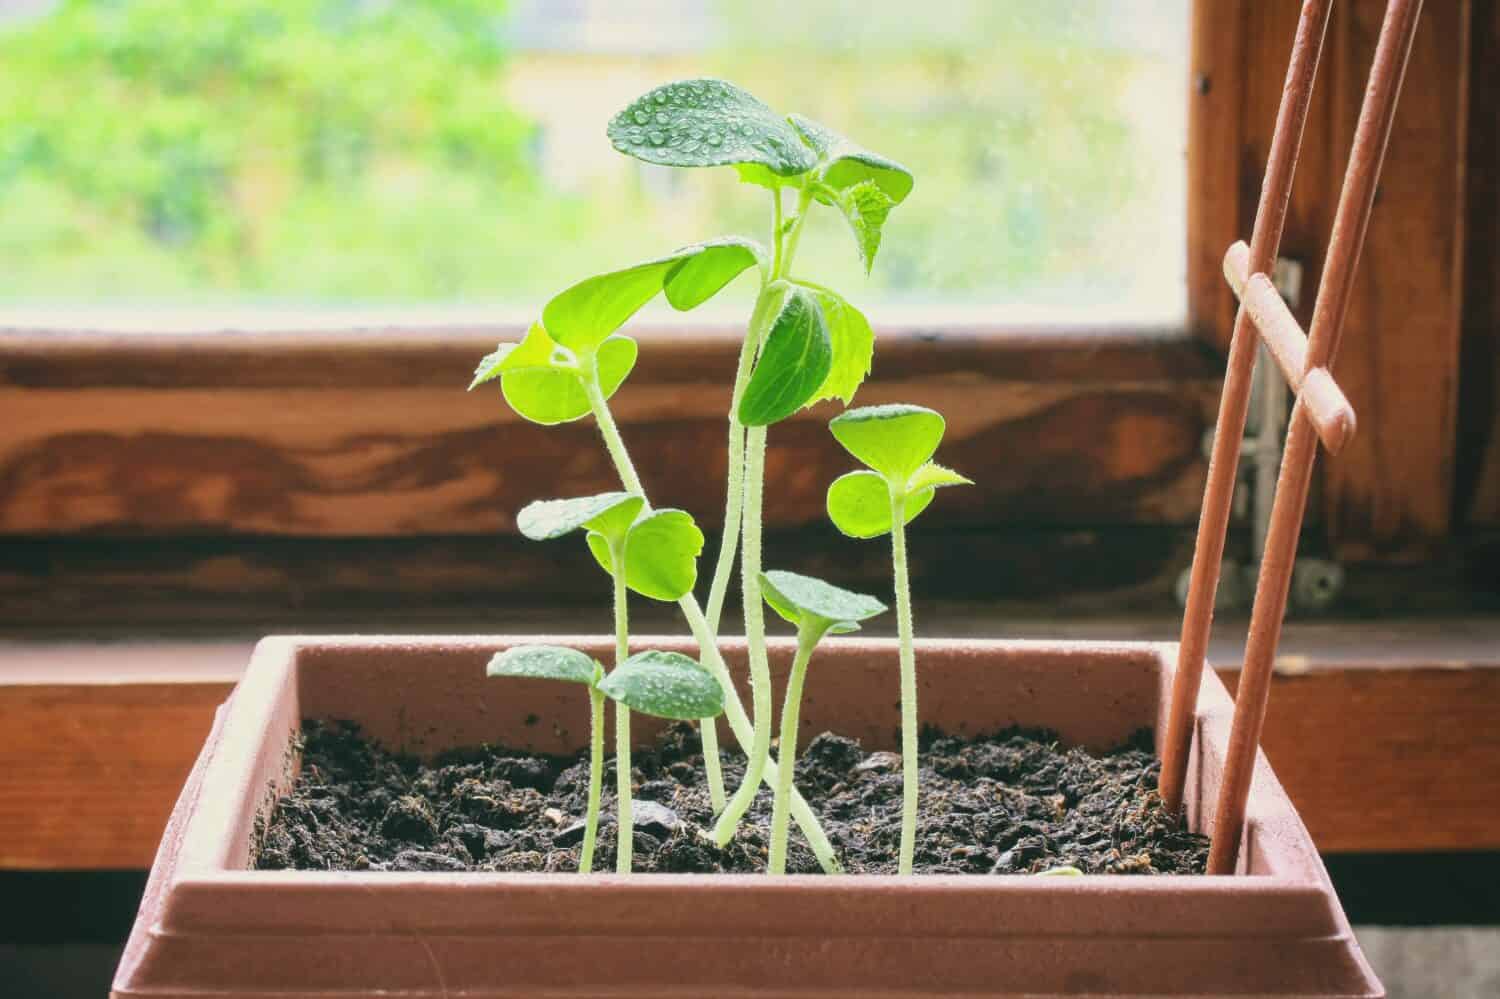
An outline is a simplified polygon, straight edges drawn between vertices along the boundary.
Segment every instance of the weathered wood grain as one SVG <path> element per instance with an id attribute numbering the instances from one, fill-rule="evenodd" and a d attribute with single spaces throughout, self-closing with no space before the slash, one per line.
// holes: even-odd
<path id="1" fill-rule="evenodd" d="M 1267 723 L 1266 750 L 1321 850 L 1336 852 L 1500 849 L 1500 832 L 1493 820 L 1494 801 L 1500 798 L 1500 726 L 1495 725 L 1494 706 L 1500 702 L 1500 670 L 1492 621 L 1419 630 L 1429 636 L 1407 662 L 1390 649 L 1401 628 L 1344 626 L 1303 639 L 1294 627 L 1287 638 L 1300 655 L 1286 664 L 1300 671 L 1276 676 L 1271 697 L 1279 704 Z M 148 865 L 165 819 L 219 704 L 231 689 L 216 665 L 249 652 L 247 642 L 207 643 L 200 648 L 136 643 L 119 647 L 105 678 L 76 670 L 67 645 L 49 660 L 46 646 L 0 647 L 0 828 L 0 869 L 132 869 Z M 972 613 L 954 630 L 974 634 L 1003 633 L 988 617 Z M 17 654 L 33 659 L 27 683 L 5 679 Z M 195 680 L 184 665 L 199 656 L 211 678 Z M 1085 633 L 1131 634 L 1130 627 L 1105 623 Z M 160 678 L 162 658 L 185 667 L 170 679 Z M 38 667 L 56 671 L 54 683 L 34 683 Z M 1055 623 L 1049 634 L 1075 633 L 1066 623 Z M 1233 687 L 1234 671 L 1221 673 Z"/>
<path id="2" fill-rule="evenodd" d="M 1500 527 L 1500 105 L 1500 4 L 1490 3 L 1477 9 L 1472 42 L 1465 254 L 1464 315 L 1460 378 L 1456 511 L 1465 523 L 1479 527 Z"/>
<path id="3" fill-rule="evenodd" d="M 493 333 L 461 344 L 381 333 L 366 341 L 352 335 L 282 341 L 270 334 L 240 343 L 215 336 L 109 337 L 11 334 L 0 395 L 0 534 L 94 532 L 130 535 L 211 532 L 325 536 L 374 536 L 511 532 L 515 510 L 539 496 L 587 494 L 618 487 L 591 420 L 548 429 L 523 422 L 504 405 L 496 388 L 467 395 L 461 390 L 474 359 L 495 342 Z M 1005 338 L 982 333 L 926 338 L 916 331 L 892 337 L 860 402 L 923 402 L 947 414 L 949 429 L 941 456 L 980 483 L 944 499 L 948 523 L 992 524 L 1020 518 L 1047 523 L 1187 523 L 1194 515 L 1203 468 L 1200 444 L 1217 386 L 1199 349 L 1183 339 L 1086 334 Z M 669 351 L 661 333 L 647 335 L 642 365 L 612 403 L 654 502 L 686 508 L 708 526 L 719 522 L 723 501 L 725 412 L 735 344 L 730 336 L 677 336 Z M 824 427 L 837 408 L 827 403 L 774 427 L 768 469 L 767 523 L 778 526 L 822 523 L 824 491 L 831 480 L 854 466 Z"/>
<path id="4" fill-rule="evenodd" d="M 1431 555 L 1450 533 L 1453 492 L 1464 215 L 1465 112 L 1470 95 L 1469 0 L 1430 0 L 1424 8 L 1347 321 L 1348 335 L 1334 373 L 1359 415 L 1360 429 L 1349 449 L 1323 466 L 1321 512 L 1336 555 L 1346 560 L 1409 560 Z M 1343 174 L 1385 4 L 1382 0 L 1355 0 L 1334 7 L 1280 253 L 1305 265 L 1298 319 L 1308 323 Z M 1236 6 L 1243 17 L 1243 65 L 1226 72 L 1244 91 L 1240 118 L 1238 237 L 1250 232 L 1287 56 L 1301 5 L 1295 0 Z M 1215 302 L 1209 342 L 1227 343 L 1227 313 Z M 1209 167 L 1220 183 L 1233 172 L 1220 157 Z M 1222 217 L 1205 206 L 1199 213 L 1222 223 Z"/>
<path id="5" fill-rule="evenodd" d="M 1327 528 L 1341 558 L 1424 558 L 1449 531 L 1452 517 L 1464 236 L 1464 166 L 1469 78 L 1470 4 L 1465 0 L 1439 0 L 1424 7 L 1406 77 L 1358 279 L 1351 295 L 1343 348 L 1334 371 L 1360 418 L 1360 432 L 1340 456 L 1325 463 L 1323 512 Z M 1333 127 L 1342 171 L 1385 5 L 1367 0 L 1343 6 L 1338 26 Z"/>
<path id="6" fill-rule="evenodd" d="M 1187 271 L 1189 326 L 1197 337 L 1227 352 L 1236 310 L 1235 298 L 1223 279 L 1220 264 L 1228 245 L 1250 236 L 1241 211 L 1242 171 L 1247 167 L 1241 147 L 1245 129 L 1250 33 L 1236 28 L 1247 23 L 1250 8 L 1261 6 L 1238 0 L 1193 3 L 1187 157 L 1189 188 L 1187 219 L 1188 267 Z"/>

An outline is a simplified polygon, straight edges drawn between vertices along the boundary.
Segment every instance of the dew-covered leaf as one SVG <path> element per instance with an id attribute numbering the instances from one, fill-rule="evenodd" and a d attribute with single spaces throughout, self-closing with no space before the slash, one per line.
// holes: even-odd
<path id="1" fill-rule="evenodd" d="M 588 414 L 591 407 L 579 372 L 569 369 L 537 368 L 527 367 L 520 370 L 503 371 L 501 380 L 502 392 L 508 404 L 525 419 L 543 425 L 554 425 L 578 419 Z M 633 368 L 637 358 L 638 347 L 634 339 L 621 335 L 610 337 L 597 347 L 595 355 L 601 389 L 606 400 L 615 393 Z"/>
<path id="2" fill-rule="evenodd" d="M 830 421 L 830 429 L 837 440 L 855 457 L 872 469 L 888 477 L 894 482 L 904 484 L 925 463 L 931 458 L 942 438 L 945 428 L 944 417 L 931 409 L 913 405 L 891 404 L 850 409 Z"/>
<path id="3" fill-rule="evenodd" d="M 873 597 L 844 589 L 809 576 L 782 570 L 771 570 L 761 574 L 763 596 L 776 613 L 794 625 L 828 631 L 836 626 L 851 625 L 884 612 L 887 608 L 882 602 Z"/>
<path id="4" fill-rule="evenodd" d="M 769 332 L 739 407 L 739 418 L 746 426 L 765 426 L 790 416 L 810 401 L 828 376 L 832 363 L 832 344 L 828 327 L 816 299 L 806 288 L 794 287 L 786 296 Z"/>
<path id="5" fill-rule="evenodd" d="M 570 648 L 546 645 L 524 645 L 513 647 L 495 655 L 488 664 L 486 672 L 487 677 L 513 677 L 549 679 L 595 685 L 603 674 L 602 666 L 590 656 Z"/>
<path id="6" fill-rule="evenodd" d="M 701 167 L 752 163 L 762 165 L 775 175 L 790 176 L 807 172 L 817 164 L 816 156 L 801 140 L 789 122 L 749 93 L 723 80 L 702 78 L 674 82 L 655 88 L 627 106 L 610 121 L 606 131 L 614 147 L 622 153 L 654 164 L 683 167 Z"/>
<path id="7" fill-rule="evenodd" d="M 871 270 L 882 239 L 883 228 L 895 203 L 872 181 L 865 181 L 837 192 L 836 203 L 849 225 L 855 240 L 861 261 L 868 275 Z"/>
<path id="8" fill-rule="evenodd" d="M 697 578 L 697 559 L 702 550 L 704 537 L 690 515 L 683 510 L 666 509 L 656 511 L 636 521 L 629 531 L 626 543 L 626 585 L 632 590 L 649 598 L 668 602 L 678 600 L 692 590 Z M 591 532 L 588 537 L 589 548 L 602 568 L 613 574 L 613 561 L 607 537 L 597 532 Z"/>
<path id="9" fill-rule="evenodd" d="M 879 537 L 889 532 L 892 526 L 890 490 L 886 480 L 876 472 L 859 470 L 842 475 L 831 483 L 827 495 L 827 511 L 831 521 L 844 535 L 864 539 Z M 929 488 L 916 492 L 908 492 L 904 502 L 904 523 L 909 523 L 931 503 L 935 492 Z"/>
<path id="10" fill-rule="evenodd" d="M 584 497 L 533 501 L 520 511 L 516 519 L 517 527 L 524 536 L 533 540 L 553 539 L 583 528 L 614 536 L 628 529 L 644 505 L 642 496 L 626 492 L 610 492 Z"/>
<path id="11" fill-rule="evenodd" d="M 743 271 L 763 262 L 765 250 L 753 241 L 736 237 L 727 237 L 684 248 L 672 255 L 678 261 L 665 276 L 664 291 L 670 305 L 680 311 L 691 310 L 711 298 Z"/>
<path id="12" fill-rule="evenodd" d="M 819 304 L 829 331 L 832 354 L 829 373 L 808 404 L 837 397 L 847 406 L 871 370 L 875 335 L 865 315 L 841 296 L 827 289 L 811 289 Z"/>
<path id="13" fill-rule="evenodd" d="M 690 720 L 717 717 L 723 710 L 723 692 L 717 680 L 690 658 L 679 653 L 656 651 L 645 651 L 630 656 L 599 683 L 599 689 L 608 696 L 637 712 L 667 719 Z"/>
<path id="14" fill-rule="evenodd" d="M 825 166 L 821 173 L 822 183 L 832 191 L 840 191 L 868 181 L 875 183 L 894 205 L 904 200 L 914 186 L 913 174 L 899 163 L 863 148 L 818 122 L 793 113 L 787 118 L 809 147 L 813 149 Z M 827 196 L 819 198 L 827 203 Z"/>
<path id="15" fill-rule="evenodd" d="M 916 471 L 908 481 L 907 486 L 908 492 L 958 485 L 972 485 L 973 481 L 953 470 L 929 461 Z"/>

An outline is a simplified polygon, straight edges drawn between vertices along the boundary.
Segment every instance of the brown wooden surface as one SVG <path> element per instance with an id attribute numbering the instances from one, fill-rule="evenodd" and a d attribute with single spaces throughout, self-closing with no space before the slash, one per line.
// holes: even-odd
<path id="1" fill-rule="evenodd" d="M 1322 851 L 1500 850 L 1500 828 L 1494 820 L 1500 786 L 1500 631 L 1490 618 L 1405 624 L 1292 626 L 1285 641 L 1266 736 L 1266 750 Z M 6 642 L 0 648 L 0 869 L 139 869 L 149 864 L 161 827 L 213 715 L 248 655 L 250 640 L 146 643 Z M 943 634 L 1169 638 L 1176 624 L 1170 619 L 1078 623 L 999 620 L 969 608 L 918 607 L 919 618 Z M 546 614 L 501 619 L 496 630 L 539 631 L 568 624 Z M 1221 642 L 1211 652 L 1216 662 L 1231 661 L 1236 649 Z M 1233 687 L 1233 671 L 1220 672 Z"/>
<path id="2" fill-rule="evenodd" d="M 1473 526 L 1500 527 L 1500 3 L 1478 6 L 1473 27 L 1468 171 L 1463 350 L 1461 361 L 1457 514 Z"/>
<path id="3" fill-rule="evenodd" d="M 515 511 L 532 499 L 619 488 L 591 420 L 545 429 L 515 418 L 494 388 L 466 395 L 462 389 L 473 363 L 498 337 L 496 331 L 409 342 L 398 335 L 292 337 L 149 336 L 129 338 L 12 334 L 1 344 L 0 413 L 0 535 L 89 531 L 131 535 L 224 532 L 300 535 L 371 536 L 511 532 Z M 1207 358 L 1189 340 L 1155 335 L 928 334 L 911 330 L 888 336 L 861 402 L 922 402 L 945 412 L 949 426 L 941 457 L 980 483 L 944 499 L 945 522 L 1186 523 L 1193 517 L 1202 474 L 1201 437 L 1211 416 L 1216 387 Z M 686 508 L 708 526 L 721 517 L 726 398 L 736 345 L 730 336 L 647 333 L 640 365 L 613 405 L 654 502 Z M 773 429 L 766 520 L 774 526 L 823 523 L 826 484 L 854 465 L 825 429 L 834 407 L 826 403 Z"/>
<path id="4" fill-rule="evenodd" d="M 503 535 L 478 538 L 448 535 L 373 539 L 239 538 L 104 540 L 0 539 L 0 626 L 12 629 L 69 629 L 86 620 L 91 628 L 223 631 L 226 627 L 264 630 L 342 627 L 351 620 L 450 621 L 471 629 L 508 600 L 572 603 L 607 631 L 608 583 L 579 538 L 543 544 Z M 1141 526 L 1106 529 L 1015 527 L 1005 530 L 937 530 L 935 510 L 911 532 L 910 571 L 915 591 L 924 599 L 1009 601 L 1050 612 L 1155 607 L 1170 612 L 1173 580 L 1191 552 L 1191 529 Z M 890 591 L 889 542 L 851 540 L 826 524 L 794 532 L 771 531 L 765 542 L 765 565 L 805 571 L 845 586 L 872 592 Z M 718 539 L 710 535 L 705 550 L 717 552 Z"/>
<path id="5" fill-rule="evenodd" d="M 1465 223 L 1485 217 L 1464 212 L 1468 101 L 1495 101 L 1470 82 L 1470 0 L 1429 0 L 1425 5 L 1348 320 L 1348 345 L 1333 372 L 1360 416 L 1360 431 L 1348 450 L 1321 470 L 1322 499 L 1314 504 L 1341 559 L 1407 560 L 1426 557 L 1449 535 L 1454 492 L 1458 359 Z M 1209 257 L 1250 232 L 1287 58 L 1301 5 L 1297 0 L 1201 5 L 1199 16 L 1237 39 L 1198 43 L 1194 58 L 1219 65 L 1210 94 L 1195 97 L 1194 132 L 1227 144 L 1195 153 L 1190 200 L 1190 298 L 1195 331 L 1222 349 L 1227 347 L 1233 311 L 1223 292 L 1210 289 Z M 1386 0 L 1352 0 L 1335 5 L 1280 254 L 1305 264 L 1298 318 L 1306 328 L 1359 106 Z M 1231 220 L 1216 198 L 1230 181 L 1238 184 L 1237 218 Z"/>

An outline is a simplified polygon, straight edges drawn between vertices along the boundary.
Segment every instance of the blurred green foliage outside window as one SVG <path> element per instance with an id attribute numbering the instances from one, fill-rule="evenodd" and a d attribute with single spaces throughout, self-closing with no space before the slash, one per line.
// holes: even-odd
<path id="1" fill-rule="evenodd" d="M 32 0 L 24 17 L 0 1 L 0 303 L 457 303 L 529 308 L 578 276 L 727 231 L 762 234 L 764 193 L 736 184 L 731 170 L 673 174 L 618 157 L 602 134 L 608 115 L 635 94 L 672 77 L 721 74 L 784 110 L 800 110 L 911 166 L 917 191 L 893 218 L 875 275 L 865 280 L 836 218 L 809 232 L 808 268 L 867 301 L 1104 310 L 1169 317 L 1181 314 L 1187 0 L 923 0 L 694 0 Z"/>

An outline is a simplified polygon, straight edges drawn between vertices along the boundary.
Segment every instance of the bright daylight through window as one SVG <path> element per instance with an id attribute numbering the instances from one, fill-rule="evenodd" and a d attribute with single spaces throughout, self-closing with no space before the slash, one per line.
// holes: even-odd
<path id="1" fill-rule="evenodd" d="M 1178 324 L 1184 312 L 1184 162 L 1189 0 L 923 0 L 554 0 L 379 2 L 372 0 L 120 0 L 0 0 L 0 306 L 13 317 L 62 307 L 445 306 L 493 316 L 523 314 L 578 277 L 659 254 L 708 234 L 751 231 L 762 222 L 762 200 L 744 197 L 731 171 L 668 171 L 611 152 L 604 125 L 630 96 L 682 76 L 723 76 L 777 107 L 838 123 L 840 131 L 911 166 L 921 181 L 890 222 L 880 262 L 867 280 L 836 225 L 813 227 L 804 256 L 828 271 L 814 276 L 893 317 L 1000 316 Z"/>

